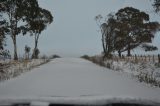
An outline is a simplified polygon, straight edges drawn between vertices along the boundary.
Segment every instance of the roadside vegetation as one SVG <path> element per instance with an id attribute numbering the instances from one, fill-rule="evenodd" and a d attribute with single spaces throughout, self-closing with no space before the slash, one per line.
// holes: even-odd
<path id="1" fill-rule="evenodd" d="M 0 63 L 0 82 L 3 81 L 8 80 L 10 79 L 18 76 L 21 75 L 21 74 L 32 70 L 32 69 L 44 64 L 48 63 L 50 60 L 49 58 L 39 58 L 41 59 L 36 59 L 28 60 L 22 59 L 18 61 L 11 61 L 13 60 L 6 61 L 8 60 L 4 61 L 6 62 Z"/>
<path id="2" fill-rule="evenodd" d="M 120 58 L 117 56 L 113 56 L 112 59 L 103 58 L 103 55 L 99 55 L 88 57 L 90 56 L 84 55 L 86 56 L 82 56 L 82 58 L 86 59 L 96 64 L 109 69 L 120 72 L 125 72 L 123 73 L 129 74 L 136 78 L 137 78 L 138 81 L 147 83 L 148 84 L 152 86 L 160 87 L 160 62 L 159 64 L 158 59 L 157 57 L 154 61 L 153 59 L 152 61 L 153 57 L 149 59 L 150 58 L 146 56 L 147 58 L 147 60 L 145 60 L 145 57 L 141 57 L 141 56 L 135 58 L 134 56 L 128 57 L 129 56 L 122 57 L 124 58 Z"/>
<path id="3" fill-rule="evenodd" d="M 38 0 L 0 0 L 0 81 L 1 81 L 15 77 L 19 75 L 24 72 L 31 70 L 33 68 L 46 63 L 50 61 L 50 60 L 51 59 L 46 56 L 40 56 L 40 51 L 38 47 L 38 42 L 42 32 L 53 22 L 53 17 L 50 11 L 40 7 L 38 3 Z M 25 53 L 23 57 L 18 57 L 17 52 L 18 47 L 17 42 L 17 37 L 20 36 L 29 36 L 33 37 L 34 41 L 34 47 L 31 47 L 27 45 L 24 48 Z M 5 47 L 7 45 L 7 41 L 8 36 L 11 37 L 13 44 L 14 52 L 13 57 L 9 50 L 6 50 Z"/>
<path id="4" fill-rule="evenodd" d="M 155 86 L 160 87 L 160 54 L 149 55 L 145 55 L 133 54 L 130 52 L 138 47 L 145 51 L 145 52 L 158 50 L 158 45 L 152 45 L 152 42 L 155 36 L 160 36 L 155 34 L 160 31 L 160 27 L 159 20 L 155 21 L 151 21 L 148 13 L 137 9 L 132 7 L 126 7 L 120 9 L 116 12 L 108 14 L 107 17 L 103 18 L 102 15 L 97 15 L 95 18 L 96 22 L 100 29 L 101 34 L 103 51 L 101 55 L 91 56 L 85 55 L 80 58 L 83 58 L 92 61 L 92 62 L 104 67 L 111 69 L 115 71 L 125 72 L 134 76 L 141 82 L 144 82 L 151 85 Z M 159 14 L 160 10 L 160 0 L 154 0 L 154 2 L 152 2 L 152 6 L 154 7 L 155 13 Z"/>
<path id="5" fill-rule="evenodd" d="M 159 23 L 150 21 L 150 19 L 149 14 L 132 7 L 126 7 L 119 10 L 115 14 L 111 13 L 107 16 L 104 22 L 100 20 L 102 20 L 102 16 L 100 15 L 96 16 L 95 19 L 100 29 L 102 37 L 102 43 L 104 58 L 112 58 L 112 54 L 115 53 L 117 53 L 119 57 L 121 57 L 123 52 L 127 52 L 127 56 L 131 56 L 131 50 L 136 49 L 134 48 L 140 47 L 146 51 L 151 51 L 159 49 L 155 46 L 148 43 L 152 43 L 154 36 L 155 38 L 155 34 L 159 29 Z"/>

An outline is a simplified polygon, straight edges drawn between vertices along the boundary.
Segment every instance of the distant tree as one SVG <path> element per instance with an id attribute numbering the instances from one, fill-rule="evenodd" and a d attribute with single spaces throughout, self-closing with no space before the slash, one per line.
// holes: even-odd
<path id="1" fill-rule="evenodd" d="M 29 55 L 31 48 L 30 47 L 26 45 L 25 47 L 25 51 L 26 59 L 29 59 Z"/>
<path id="2" fill-rule="evenodd" d="M 126 55 L 130 56 L 131 54 L 131 52 L 130 51 L 135 48 L 142 44 L 146 43 L 150 43 L 152 42 L 152 38 L 154 38 L 154 35 L 156 31 L 157 31 L 159 27 L 159 23 L 157 22 L 149 22 L 149 15 L 146 13 L 134 8 L 130 7 L 126 7 L 121 9 L 116 13 L 117 21 L 122 23 L 126 25 L 124 31 L 122 32 L 125 32 L 125 35 L 123 39 L 124 39 L 125 45 L 122 49 L 121 47 L 121 52 L 126 51 L 127 51 L 128 54 Z"/>
<path id="3" fill-rule="evenodd" d="M 51 58 L 51 59 L 60 58 L 62 58 L 60 56 L 55 54 L 56 55 L 52 55 Z"/>
<path id="4" fill-rule="evenodd" d="M 83 55 L 82 57 L 81 55 L 81 58 L 89 60 L 91 58 L 87 55 Z"/>
<path id="5" fill-rule="evenodd" d="M 101 19 L 103 18 L 102 15 L 98 14 L 100 15 L 95 16 L 95 21 L 96 21 L 98 26 L 102 25 L 101 24 Z"/>
<path id="6" fill-rule="evenodd" d="M 160 0 L 154 0 L 153 5 L 154 8 L 156 13 L 159 13 L 160 11 Z"/>

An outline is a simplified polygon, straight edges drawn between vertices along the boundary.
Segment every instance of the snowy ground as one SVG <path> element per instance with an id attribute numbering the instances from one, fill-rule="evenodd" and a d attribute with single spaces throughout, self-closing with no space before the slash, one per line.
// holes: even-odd
<path id="1" fill-rule="evenodd" d="M 14 61 L 10 60 L 0 61 L 0 64 L 4 64 L 0 67 L 0 82 L 3 81 L 8 80 L 10 79 L 18 76 L 25 72 L 27 72 L 34 68 L 35 67 L 46 63 L 50 60 L 46 59 L 31 59 L 33 60 L 28 60 Z"/>
<path id="2" fill-rule="evenodd" d="M 96 56 L 85 58 L 93 62 L 94 63 L 98 64 L 102 66 L 110 69 L 116 71 L 122 72 L 126 74 L 129 74 L 133 76 L 139 80 L 140 82 L 144 82 L 149 85 L 151 86 L 155 86 L 160 88 L 160 64 L 157 62 L 150 61 L 149 63 L 149 61 L 145 61 L 139 60 L 139 61 L 132 59 L 125 59 L 121 58 L 121 59 L 119 58 L 107 59 L 104 60 L 102 56 L 103 55 L 96 55 Z"/>
<path id="3" fill-rule="evenodd" d="M 119 72 L 112 71 L 106 68 L 101 67 L 90 62 L 86 60 L 78 58 L 57 58 L 59 59 L 55 59 L 47 64 L 38 67 L 29 72 L 26 73 L 13 79 L 3 82 L 0 83 L 0 100 L 8 98 L 25 98 L 29 97 L 32 98 L 36 97 L 40 98 L 45 97 L 70 97 L 68 98 L 77 97 L 83 97 L 87 96 L 100 97 L 104 98 L 105 97 L 111 97 L 132 98 L 136 98 L 147 99 L 151 100 L 160 101 L 160 88 L 156 88 L 148 86 L 145 84 L 135 80 L 130 75 Z"/>

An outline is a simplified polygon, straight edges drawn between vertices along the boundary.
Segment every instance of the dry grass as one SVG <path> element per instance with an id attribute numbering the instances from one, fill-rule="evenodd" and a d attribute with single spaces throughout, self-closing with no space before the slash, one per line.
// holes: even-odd
<path id="1" fill-rule="evenodd" d="M 6 67 L 1 67 L 0 74 L 0 81 L 8 80 L 8 79 L 16 77 L 22 74 L 22 73 L 30 71 L 34 68 L 44 64 L 50 61 L 49 59 L 38 59 L 36 60 L 29 60 L 13 61 L 13 60 L 8 63 L 7 62 L 8 66 Z"/>

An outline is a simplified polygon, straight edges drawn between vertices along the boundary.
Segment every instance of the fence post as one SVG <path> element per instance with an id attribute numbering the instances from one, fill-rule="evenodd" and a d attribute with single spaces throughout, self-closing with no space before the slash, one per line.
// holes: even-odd
<path id="1" fill-rule="evenodd" d="M 124 62 L 125 58 L 124 55 L 122 55 L 122 59 Z"/>
<path id="2" fill-rule="evenodd" d="M 137 63 L 137 55 L 135 53 L 135 63 Z"/>
<path id="3" fill-rule="evenodd" d="M 160 63 L 160 54 L 158 54 L 158 63 Z"/>
<path id="4" fill-rule="evenodd" d="M 119 61 L 120 57 L 117 56 L 116 61 L 117 59 L 117 63 Z"/>
<path id="5" fill-rule="evenodd" d="M 147 60 L 146 55 L 145 57 L 144 55 L 145 59 L 145 63 Z"/>
<path id="6" fill-rule="evenodd" d="M 149 61 L 150 63 L 150 55 L 148 55 Z"/>
<path id="7" fill-rule="evenodd" d="M 154 55 L 153 54 L 153 64 L 155 61 Z"/>
<path id="8" fill-rule="evenodd" d="M 142 63 L 143 61 L 143 56 L 141 54 L 140 59 Z"/>

